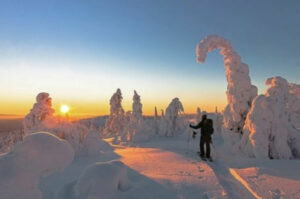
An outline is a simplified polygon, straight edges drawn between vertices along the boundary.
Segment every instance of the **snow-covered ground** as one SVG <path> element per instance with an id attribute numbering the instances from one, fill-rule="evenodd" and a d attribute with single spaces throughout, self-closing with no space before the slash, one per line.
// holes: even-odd
<path id="1" fill-rule="evenodd" d="M 219 133 L 216 132 L 213 137 L 214 144 L 212 154 L 214 161 L 210 162 L 201 161 L 197 155 L 199 138 L 194 139 L 188 139 L 189 134 L 182 134 L 172 137 L 154 137 L 147 142 L 137 143 L 131 147 L 111 144 L 114 139 L 98 140 L 101 150 L 98 154 L 75 156 L 71 163 L 61 171 L 45 175 L 38 173 L 40 180 L 34 178 L 43 199 L 55 199 L 112 198 L 116 199 L 126 198 L 131 199 L 176 198 L 180 199 L 207 198 L 292 198 L 300 198 L 300 160 L 263 160 L 234 156 L 227 150 Z M 20 149 L 24 148 L 31 153 L 35 153 L 26 145 L 17 148 L 17 152 L 12 152 L 9 156 L 4 154 L 0 168 L 2 181 L 9 178 L 7 169 L 9 166 L 6 160 L 10 159 L 19 161 L 17 153 L 21 154 Z M 8 189 L 0 189 L 1 199 L 12 199 L 9 194 L 5 195 Z M 25 187 L 24 181 L 15 186 L 10 187 L 14 192 Z M 30 162 L 22 161 L 24 167 L 30 166 Z M 61 141 L 58 140 L 56 145 L 48 145 L 55 148 Z M 38 136 L 34 134 L 28 137 Z M 50 139 L 54 141 L 51 134 Z M 57 161 L 61 159 L 58 155 Z M 37 176 L 30 174 L 26 176 Z M 19 179 L 19 175 L 14 178 Z M 39 143 L 38 147 L 43 146 Z"/>

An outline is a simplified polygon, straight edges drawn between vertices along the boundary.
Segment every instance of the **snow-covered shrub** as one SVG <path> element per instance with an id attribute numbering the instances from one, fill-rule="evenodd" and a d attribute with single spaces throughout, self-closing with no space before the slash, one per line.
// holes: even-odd
<path id="1" fill-rule="evenodd" d="M 127 170 L 125 166 L 122 162 L 118 161 L 112 161 L 108 162 L 101 163 L 99 162 L 92 165 L 87 168 L 80 177 L 74 187 L 74 191 L 75 193 L 76 199 L 108 199 L 119 198 L 122 194 L 122 192 L 126 191 L 129 187 L 127 176 Z"/>
<path id="2" fill-rule="evenodd" d="M 287 159 L 300 157 L 300 148 L 299 144 L 300 140 L 300 131 L 295 128 L 289 119 L 290 112 L 289 107 L 294 96 L 290 94 L 289 83 L 284 78 L 278 77 L 274 77 L 266 80 L 266 85 L 270 86 L 264 95 L 257 96 L 254 100 L 246 120 L 244 128 L 244 133 L 240 145 L 240 149 L 250 157 L 264 158 Z"/>
<path id="3" fill-rule="evenodd" d="M 5 155 L 0 158 L 0 187 L 1 199 L 41 199 L 42 195 L 39 189 L 39 183 L 40 177 L 49 175 L 55 172 L 59 172 L 65 169 L 73 160 L 74 152 L 69 143 L 49 133 L 43 132 L 38 133 L 34 133 L 26 136 L 22 142 L 17 143 L 12 152 Z"/>
<path id="4" fill-rule="evenodd" d="M 165 136 L 173 136 L 175 132 L 176 132 L 179 130 L 180 124 L 182 121 L 180 121 L 179 114 L 184 112 L 184 109 L 182 104 L 179 99 L 180 98 L 174 98 L 168 106 L 166 110 L 166 114 L 164 118 L 164 127 L 163 131 L 165 132 Z"/>
<path id="5" fill-rule="evenodd" d="M 12 131 L 14 132 L 3 133 L 0 138 L 0 154 L 10 152 L 12 150 L 15 143 L 22 140 L 23 138 L 23 134 L 18 131 Z"/>
<path id="6" fill-rule="evenodd" d="M 224 111 L 223 116 L 224 127 L 230 131 L 235 132 L 242 133 L 243 126 L 252 101 L 257 94 L 257 88 L 251 84 L 248 66 L 244 63 L 242 63 L 240 56 L 235 52 L 230 42 L 222 37 L 216 35 L 212 35 L 203 39 L 197 47 L 196 52 L 198 62 L 202 63 L 206 60 L 207 53 L 215 49 L 220 49 L 224 59 L 226 74 L 228 85 L 226 94 L 228 103 Z"/>

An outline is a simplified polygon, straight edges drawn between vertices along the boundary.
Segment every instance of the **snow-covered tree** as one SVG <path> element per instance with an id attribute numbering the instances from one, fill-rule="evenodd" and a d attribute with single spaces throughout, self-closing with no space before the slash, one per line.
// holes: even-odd
<path id="1" fill-rule="evenodd" d="M 76 153 L 76 154 L 80 154 L 83 146 L 83 141 L 88 132 L 86 127 L 78 123 L 71 123 L 66 119 L 59 116 L 53 116 L 54 110 L 52 107 L 52 99 L 50 98 L 48 93 L 39 93 L 36 98 L 36 102 L 33 106 L 29 113 L 25 117 L 23 124 L 23 130 L 25 134 L 35 133 L 41 131 L 46 131 L 51 133 L 59 137 L 68 141 L 72 146 Z"/>
<path id="2" fill-rule="evenodd" d="M 166 127 L 165 135 L 168 136 L 172 135 L 172 137 L 177 129 L 177 123 L 178 117 L 180 113 L 184 112 L 184 109 L 182 104 L 179 99 L 180 98 L 174 98 L 168 106 L 166 110 L 166 113 L 165 120 L 167 124 L 167 129 Z"/>
<path id="3" fill-rule="evenodd" d="M 289 85 L 289 92 L 290 96 L 288 102 L 287 107 L 289 115 L 289 121 L 293 124 L 295 128 L 300 129 L 300 85 L 291 83 Z"/>
<path id="4" fill-rule="evenodd" d="M 196 122 L 200 122 L 202 118 L 202 115 L 201 110 L 198 106 L 197 108 L 196 113 Z"/>
<path id="5" fill-rule="evenodd" d="M 218 111 L 217 105 L 215 109 L 215 114 L 214 125 L 215 131 L 220 133 L 222 128 L 222 117 L 220 113 Z"/>
<path id="6" fill-rule="evenodd" d="M 165 118 L 164 111 L 165 110 L 161 109 L 161 117 L 162 119 Z"/>
<path id="7" fill-rule="evenodd" d="M 122 136 L 124 133 L 125 129 L 125 125 L 126 121 L 125 114 L 124 110 L 122 106 L 122 98 L 123 100 L 122 94 L 120 89 L 117 89 L 117 90 L 113 95 L 110 100 L 110 114 L 106 122 L 105 126 L 104 131 L 103 131 L 105 135 L 111 135 L 115 136 L 115 141 L 117 141 L 118 136 Z"/>
<path id="8" fill-rule="evenodd" d="M 155 128 L 154 126 L 155 130 L 155 134 L 158 134 L 159 132 L 159 120 L 158 115 L 157 108 L 155 105 L 154 114 L 154 122 Z"/>
<path id="9" fill-rule="evenodd" d="M 53 117 L 54 109 L 52 109 L 52 99 L 50 98 L 48 93 L 43 92 L 38 94 L 36 98 L 36 102 L 33 106 L 33 107 L 30 111 L 25 117 L 23 123 L 24 134 L 32 133 L 36 128 L 40 128 L 44 126 L 44 121 Z"/>
<path id="10" fill-rule="evenodd" d="M 289 119 L 289 103 L 293 100 L 294 96 L 290 92 L 289 83 L 284 78 L 278 77 L 274 77 L 266 80 L 266 85 L 270 86 L 264 95 L 260 95 L 255 98 L 246 120 L 244 128 L 244 132 L 240 145 L 240 149 L 250 157 L 264 158 L 287 159 L 300 157 L 300 131 L 295 128 Z"/>
<path id="11" fill-rule="evenodd" d="M 143 119 L 142 112 L 142 106 L 140 96 L 136 93 L 138 92 L 134 91 L 133 101 L 132 108 L 132 119 L 134 122 L 138 122 L 142 120 Z"/>
<path id="12" fill-rule="evenodd" d="M 157 107 L 155 105 L 154 112 L 154 119 L 157 120 L 158 120 L 158 116 Z"/>
<path id="13" fill-rule="evenodd" d="M 249 71 L 248 66 L 244 63 L 242 63 L 240 56 L 235 52 L 230 42 L 222 37 L 215 35 L 211 35 L 202 40 L 196 49 L 196 53 L 198 62 L 202 63 L 206 60 L 207 53 L 215 49 L 220 49 L 224 59 L 227 80 L 228 82 L 227 93 L 226 91 L 228 104 L 224 110 L 223 119 L 224 127 L 230 131 L 235 132 L 242 133 L 243 126 L 252 101 L 257 94 L 257 88 L 253 85 L 251 85 L 251 81 L 249 75 Z"/>

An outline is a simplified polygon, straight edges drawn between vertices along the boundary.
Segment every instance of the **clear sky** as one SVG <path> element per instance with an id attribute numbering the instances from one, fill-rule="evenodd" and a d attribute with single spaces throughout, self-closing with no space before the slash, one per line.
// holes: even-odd
<path id="1" fill-rule="evenodd" d="M 300 83 L 300 1 L 256 0 L 247 1 L 231 0 L 222 1 L 206 0 L 70 0 L 66 1 L 44 0 L 0 0 L 0 114 L 26 114 L 31 108 L 36 96 L 39 92 L 50 92 L 55 108 L 65 103 L 71 106 L 71 113 L 76 114 L 100 115 L 109 113 L 109 99 L 118 87 L 122 90 L 124 99 L 124 108 L 130 111 L 134 88 L 140 94 L 146 115 L 152 114 L 155 105 L 163 110 L 174 97 L 179 97 L 183 104 L 187 113 L 195 112 L 197 106 L 212 112 L 217 105 L 221 110 L 226 104 L 226 82 L 222 58 L 218 51 L 210 53 L 205 63 L 200 65 L 196 62 L 195 49 L 197 43 L 204 37 L 211 34 L 217 34 L 230 40 L 244 62 L 249 65 L 252 83 L 259 87 L 260 94 L 265 91 L 264 80 L 269 77 L 282 76 L 291 82 Z"/>

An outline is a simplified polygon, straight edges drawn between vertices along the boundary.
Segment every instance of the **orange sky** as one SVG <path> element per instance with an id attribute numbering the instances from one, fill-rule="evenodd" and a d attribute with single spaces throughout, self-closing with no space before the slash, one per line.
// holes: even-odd
<path id="1" fill-rule="evenodd" d="M 65 100 L 61 99 L 56 99 L 52 97 L 52 104 L 56 114 L 60 114 L 60 105 L 65 104 L 71 108 L 69 113 L 70 117 L 89 117 L 94 116 L 105 115 L 109 114 L 109 99 L 105 100 L 94 101 L 90 100 L 77 100 L 69 99 Z M 224 99 L 225 93 L 224 96 L 220 96 L 213 99 L 211 98 L 199 98 L 199 100 L 195 99 L 189 99 L 189 97 L 182 99 L 180 99 L 185 109 L 185 113 L 195 113 L 198 106 L 203 110 L 210 112 L 214 111 L 217 105 L 220 112 L 226 104 L 226 100 Z M 0 110 L 1 110 L 0 114 L 17 115 L 26 115 L 30 110 L 35 102 L 34 99 L 27 99 L 22 101 L 14 100 L 5 100 L 1 99 L 0 102 L 1 107 Z M 143 107 L 143 111 L 144 115 L 154 115 L 154 108 L 156 105 L 160 115 L 161 109 L 165 110 L 171 99 L 169 101 L 165 100 L 161 101 L 152 101 L 145 99 L 145 101 L 141 95 Z M 124 98 L 122 105 L 126 112 L 131 110 L 132 102 L 131 98 Z"/>

